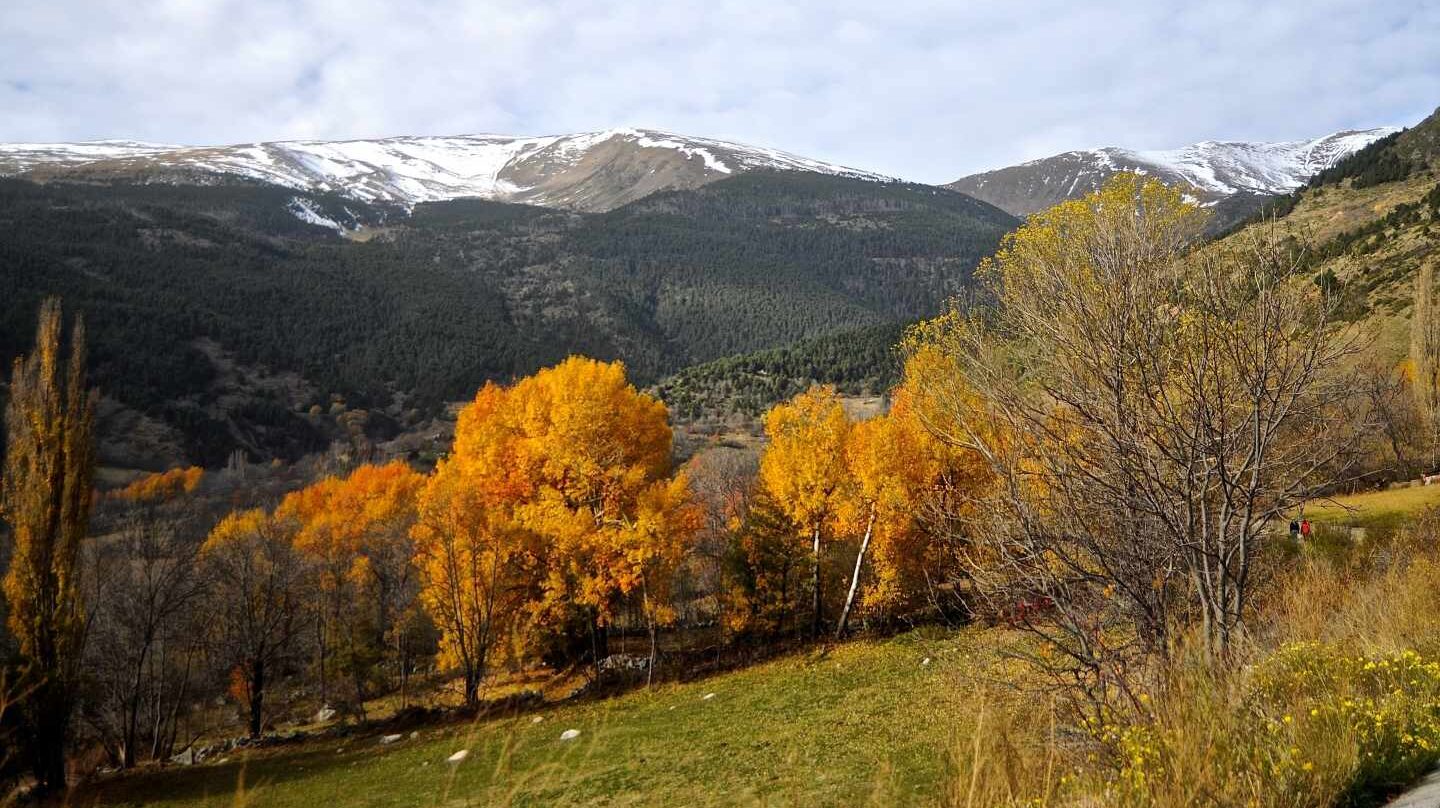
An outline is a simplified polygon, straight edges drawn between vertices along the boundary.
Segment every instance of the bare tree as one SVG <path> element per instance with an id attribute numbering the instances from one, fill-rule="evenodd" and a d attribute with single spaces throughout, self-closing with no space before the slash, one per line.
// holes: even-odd
<path id="1" fill-rule="evenodd" d="M 197 669 L 202 610 L 198 607 L 204 584 L 196 564 L 201 538 L 187 531 L 188 524 L 199 519 L 182 503 L 141 503 L 124 506 L 112 534 L 98 550 L 97 566 L 106 571 L 95 593 L 95 616 L 86 658 L 97 691 L 91 719 L 123 768 L 131 768 L 144 756 L 154 759 L 169 756 L 176 739 L 176 727 Z"/>
<path id="2" fill-rule="evenodd" d="M 1272 524 L 1324 482 L 1317 471 L 1342 465 L 1347 443 L 1335 430 L 1336 410 L 1349 394 L 1338 370 L 1355 345 L 1332 321 L 1333 300 L 1298 276 L 1302 264 L 1269 233 L 1191 252 L 1201 219 L 1176 191 L 1123 174 L 1096 194 L 1042 213 L 1009 239 L 987 272 L 998 306 L 981 315 L 952 314 L 931 325 L 917 345 L 943 355 L 942 371 L 916 381 L 927 401 L 921 415 L 938 438 L 983 455 L 996 480 L 956 508 L 961 552 L 982 599 L 1048 641 L 1041 665 L 1086 687 L 1100 702 L 1128 691 L 1135 660 L 1170 653 L 1174 626 L 1195 621 L 1212 652 L 1223 655 L 1242 630 L 1255 583 L 1255 562 Z"/>
<path id="3" fill-rule="evenodd" d="M 1371 457 L 1366 469 L 1372 473 L 1391 471 L 1400 478 L 1410 478 L 1419 472 L 1422 460 L 1427 454 L 1427 446 L 1430 436 L 1420 410 L 1420 402 L 1402 369 L 1372 361 L 1363 365 L 1357 375 L 1357 390 L 1364 404 L 1366 422 L 1374 425 L 1377 431 L 1370 450 Z"/>

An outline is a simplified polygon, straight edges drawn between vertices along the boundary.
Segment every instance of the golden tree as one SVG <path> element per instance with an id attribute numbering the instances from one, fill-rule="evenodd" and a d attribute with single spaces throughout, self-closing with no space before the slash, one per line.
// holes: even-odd
<path id="1" fill-rule="evenodd" d="M 935 499 L 956 491 L 967 495 L 986 483 L 989 476 L 974 453 L 957 450 L 936 439 L 923 425 L 911 389 L 903 386 L 896 390 L 888 413 L 855 424 L 845 445 L 845 459 L 853 485 L 839 512 L 840 530 L 861 536 L 847 595 L 835 635 L 843 636 L 868 560 L 872 577 L 862 600 L 868 610 L 891 611 L 909 608 L 929 594 L 930 572 L 940 560 L 935 532 L 924 516 Z"/>
<path id="2" fill-rule="evenodd" d="M 217 524 L 201 547 L 200 561 L 210 583 L 211 638 L 217 655 L 231 671 L 239 696 L 246 702 L 249 736 L 258 738 L 263 732 L 266 690 L 280 662 L 284 660 L 297 633 L 304 593 L 304 565 L 285 532 L 265 510 L 254 509 L 229 514 Z"/>
<path id="3" fill-rule="evenodd" d="M 521 609 L 534 638 L 561 636 L 580 626 L 588 628 L 595 662 L 602 655 L 600 629 L 613 621 L 624 598 L 638 597 L 648 620 L 664 622 L 670 615 L 654 597 L 675 560 L 672 542 L 686 542 L 697 527 L 689 515 L 684 481 L 670 482 L 671 436 L 664 405 L 629 385 L 622 365 L 574 357 L 507 387 L 488 384 L 459 415 L 454 449 L 427 486 L 415 535 L 421 551 L 426 603 L 446 634 L 446 651 L 466 669 L 467 689 L 479 685 L 492 643 L 518 625 Z"/>
<path id="4" fill-rule="evenodd" d="M 479 688 L 492 663 L 494 652 L 511 634 L 538 591 L 538 542 L 515 523 L 505 498 L 481 489 L 467 462 L 457 453 L 442 461 L 422 491 L 419 502 L 419 518 L 413 530 L 419 574 L 421 602 L 441 631 L 440 663 L 461 669 L 465 702 L 472 707 L 478 702 Z"/>
<path id="5" fill-rule="evenodd" d="M 162 472 L 145 475 L 136 479 L 126 486 L 109 493 L 108 497 L 134 503 L 149 503 L 156 504 L 171 501 L 184 494 L 193 493 L 200 485 L 204 477 L 204 471 L 202 467 L 193 466 L 185 468 L 176 468 Z"/>
<path id="6" fill-rule="evenodd" d="M 818 386 L 774 407 L 766 415 L 764 421 L 768 443 L 761 458 L 760 481 L 769 496 L 811 543 L 812 635 L 819 637 L 823 624 L 823 609 L 821 563 L 823 541 L 833 533 L 833 525 L 851 493 L 852 479 L 845 461 L 845 447 L 851 428 L 851 423 L 832 387 Z"/>
<path id="7" fill-rule="evenodd" d="M 703 513 L 694 500 L 688 478 L 683 473 L 667 480 L 658 480 L 642 491 L 637 498 L 632 515 L 623 516 L 618 530 L 613 533 L 613 540 L 621 556 L 617 561 L 617 587 L 622 594 L 638 593 L 650 643 L 650 652 L 647 668 L 647 684 L 652 681 L 657 659 L 657 626 L 674 622 L 675 616 L 671 596 L 675 576 L 703 524 Z"/>
<path id="8" fill-rule="evenodd" d="M 397 621 L 410 596 L 411 549 L 409 536 L 416 514 L 416 498 L 425 478 L 400 460 L 381 466 L 364 464 L 345 478 L 327 478 L 287 496 L 276 511 L 276 517 L 293 532 L 295 547 L 314 569 L 322 606 L 316 611 L 318 662 L 323 698 L 331 662 L 350 679 L 356 706 L 363 710 L 368 682 L 385 653 L 388 639 L 396 639 Z"/>
<path id="9" fill-rule="evenodd" d="M 74 699 L 73 691 L 84 633 L 84 610 L 80 595 L 77 560 L 89 526 L 94 459 L 93 428 L 96 393 L 86 388 L 86 353 L 83 323 L 77 318 L 71 334 L 68 362 L 62 369 L 62 312 L 59 300 L 51 298 L 41 308 L 34 352 L 27 358 L 15 360 L 5 419 L 7 440 L 3 485 L 0 489 L 0 514 L 10 526 L 14 552 L 4 582 L 9 628 L 18 641 L 30 693 L 23 706 L 30 733 L 35 775 L 42 788 L 53 789 L 65 786 L 64 751 Z"/>
<path id="10" fill-rule="evenodd" d="M 1048 640 L 1048 665 L 1064 680 L 1088 682 L 1102 701 L 1114 686 L 1133 699 L 1125 671 L 1136 658 L 1169 653 L 1174 626 L 1194 620 L 1211 650 L 1223 654 L 1242 630 L 1256 585 L 1256 560 L 1271 525 L 1344 463 L 1349 448 L 1336 407 L 1349 395 L 1342 370 L 1353 344 L 1331 319 L 1335 300 L 1298 277 L 1301 265 L 1279 240 L 1257 231 L 1220 245 L 1194 250 L 1204 215 L 1172 188 L 1122 173 L 1097 192 L 1029 218 L 981 273 L 998 305 L 988 312 L 953 312 L 926 327 L 911 345 L 936 372 L 920 385 L 928 425 L 937 438 L 982 456 L 997 481 L 956 521 L 976 551 L 970 554 L 978 592 L 1000 604 L 1045 604 L 1047 615 L 1025 625 Z"/>

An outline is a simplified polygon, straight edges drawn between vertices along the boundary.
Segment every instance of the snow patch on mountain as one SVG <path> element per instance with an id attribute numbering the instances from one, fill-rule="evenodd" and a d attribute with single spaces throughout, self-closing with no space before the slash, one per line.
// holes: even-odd
<path id="1" fill-rule="evenodd" d="M 327 217 L 316 207 L 312 201 L 301 197 L 293 197 L 287 205 L 287 209 L 297 218 L 307 223 L 330 229 L 341 235 L 346 235 L 351 229 L 337 221 Z"/>

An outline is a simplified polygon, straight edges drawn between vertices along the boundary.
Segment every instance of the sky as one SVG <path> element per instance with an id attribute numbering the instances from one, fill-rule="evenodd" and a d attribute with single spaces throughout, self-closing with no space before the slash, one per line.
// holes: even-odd
<path id="1" fill-rule="evenodd" d="M 636 126 L 757 144 L 919 181 L 938 182 L 1071 149 L 1108 145 L 1164 149 L 1203 140 L 1282 140 L 1314 137 L 1342 129 L 1413 124 L 1440 106 L 1440 0 L 1007 0 L 1001 1 L 687 0 L 242 0 L 10 0 L 0 4 L 0 141 L 67 141 L 111 138 L 208 145 L 266 140 L 483 133 L 540 135 Z"/>

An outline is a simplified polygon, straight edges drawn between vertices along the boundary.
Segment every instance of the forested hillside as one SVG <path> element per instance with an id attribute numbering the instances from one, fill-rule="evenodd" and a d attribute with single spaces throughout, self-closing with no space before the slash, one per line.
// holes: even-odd
<path id="1" fill-rule="evenodd" d="M 706 418 L 721 419 L 731 416 L 757 418 L 773 405 L 797 395 L 815 384 L 832 385 L 847 395 L 882 394 L 899 381 L 900 367 L 899 343 L 909 323 L 894 322 L 803 340 L 792 345 L 724 358 L 688 367 L 656 383 L 655 393 L 666 402 L 675 418 L 690 421 Z"/>
<path id="2" fill-rule="evenodd" d="M 160 466 L 179 459 L 215 465 L 238 447 L 255 459 L 295 456 L 325 443 L 331 414 L 361 407 L 405 421 L 470 392 L 485 380 L 518 376 L 574 353 L 625 360 L 635 378 L 645 383 L 689 365 L 863 326 L 891 323 L 927 315 L 965 284 L 973 267 L 1015 223 L 1012 216 L 962 195 L 926 186 L 873 182 L 793 172 L 747 174 L 692 190 L 658 194 L 605 214 L 586 215 L 471 200 L 420 205 L 413 214 L 261 186 L 160 186 L 0 183 L 0 228 L 11 235 L 0 246 L 0 356 L 28 350 L 34 313 L 43 295 L 57 294 L 89 320 L 95 378 L 108 397 L 177 435 L 184 457 L 129 458 Z M 364 226 L 355 239 L 297 217 L 297 205 L 348 227 Z"/>

